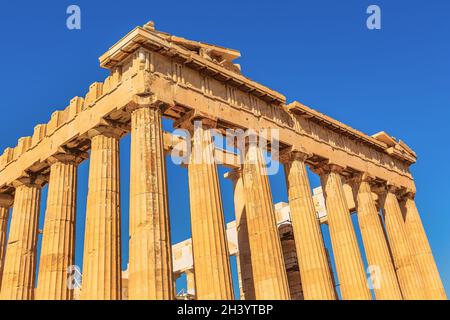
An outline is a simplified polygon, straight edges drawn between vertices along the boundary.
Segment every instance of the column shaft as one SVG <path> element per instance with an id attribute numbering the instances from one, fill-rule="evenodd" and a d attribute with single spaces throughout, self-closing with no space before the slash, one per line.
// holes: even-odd
<path id="1" fill-rule="evenodd" d="M 129 280 L 129 299 L 167 300 L 174 299 L 172 257 L 168 203 L 165 156 L 164 156 L 161 112 L 159 108 L 151 107 L 142 107 L 132 111 L 131 153 L 130 202 L 130 234 L 129 269 L 130 273 Z"/>
<path id="2" fill-rule="evenodd" d="M 244 188 L 241 170 L 234 170 L 227 173 L 225 176 L 233 181 L 234 195 L 234 202 L 236 221 L 236 227 L 239 252 L 237 256 L 237 263 L 240 285 L 240 300 L 255 300 L 255 292 L 253 280 L 249 239 L 247 220 L 247 215 L 245 207 L 245 199 Z"/>
<path id="3" fill-rule="evenodd" d="M 73 161 L 62 162 L 58 161 L 51 165 L 47 202 L 41 250 L 37 294 L 35 298 L 49 300 L 71 300 L 73 297 L 73 292 L 68 285 L 68 267 L 74 264 L 75 232 L 76 201 L 77 179 L 77 164 Z"/>
<path id="4" fill-rule="evenodd" d="M 4 266 L 1 293 L 0 298 L 3 300 L 32 300 L 34 296 L 36 260 L 37 236 L 40 204 L 41 186 L 34 184 L 20 184 L 16 189 L 15 193 L 14 204 L 9 234 Z"/>
<path id="5" fill-rule="evenodd" d="M 414 200 L 412 196 L 408 196 L 405 200 L 404 205 L 405 227 L 417 265 L 421 274 L 426 293 L 429 299 L 438 300 L 446 300 L 446 294 L 433 255 L 430 245 Z"/>
<path id="6" fill-rule="evenodd" d="M 332 168 L 320 176 L 325 195 L 329 229 L 340 288 L 342 299 L 347 300 L 371 300 L 372 298 L 367 285 L 366 277 L 364 267 L 350 215 L 343 188 L 341 175 Z"/>
<path id="7" fill-rule="evenodd" d="M 269 299 L 280 300 L 286 300 L 290 299 L 289 290 L 279 237 L 270 187 L 262 151 L 257 145 L 251 143 L 245 147 L 244 156 L 243 176 L 248 232 L 255 292 L 255 298 L 259 300 Z"/>
<path id="8" fill-rule="evenodd" d="M 3 272 L 4 260 L 6 252 L 6 242 L 7 228 L 9 216 L 10 208 L 13 199 L 10 195 L 0 194 L 0 287 L 1 289 L 2 278 Z"/>
<path id="9" fill-rule="evenodd" d="M 382 195 L 381 203 L 383 208 L 385 225 L 387 233 L 398 280 L 404 299 L 411 300 L 424 299 L 425 297 L 422 279 L 411 251 L 406 232 L 405 226 L 402 215 L 396 195 L 389 189 L 386 194 Z"/>
<path id="10" fill-rule="evenodd" d="M 196 291 L 197 298 L 201 300 L 229 300 L 234 298 L 231 276 L 228 247 L 218 175 L 214 157 L 214 145 L 210 131 L 201 126 L 195 127 L 192 150 L 188 166 L 192 240 Z"/>
<path id="11" fill-rule="evenodd" d="M 298 259 L 302 285 L 305 300 L 331 300 L 336 299 L 335 293 L 321 233 L 320 226 L 315 209 L 305 163 L 299 159 L 295 159 L 285 164 L 285 172 L 288 190 L 289 202 L 295 242 Z"/>
<path id="12" fill-rule="evenodd" d="M 369 266 L 373 273 L 372 278 L 374 292 L 377 300 L 402 300 L 402 296 L 395 271 L 379 214 L 372 196 L 371 188 L 368 181 L 356 181 L 354 185 L 355 198 L 357 203 L 357 214 L 366 256 Z"/>
<path id="13" fill-rule="evenodd" d="M 284 224 L 279 226 L 280 239 L 283 255 L 284 263 L 286 271 L 290 295 L 291 300 L 304 300 L 304 297 L 300 272 L 296 249 L 296 245 L 293 234 L 292 225 L 288 224 Z"/>
<path id="14" fill-rule="evenodd" d="M 91 157 L 90 161 L 88 195 L 86 214 L 86 220 L 83 263 L 82 300 L 116 300 L 121 299 L 121 267 L 120 204 L 119 161 L 119 136 L 105 133 L 93 136 L 91 140 Z"/>

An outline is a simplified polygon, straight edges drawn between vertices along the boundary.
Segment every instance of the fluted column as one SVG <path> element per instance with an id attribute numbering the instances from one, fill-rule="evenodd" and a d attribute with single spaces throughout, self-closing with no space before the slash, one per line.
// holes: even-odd
<path id="1" fill-rule="evenodd" d="M 284 263 L 286 271 L 290 295 L 291 300 L 304 300 L 304 297 L 298 259 L 297 257 L 296 246 L 293 233 L 293 228 L 291 224 L 283 224 L 279 226 L 280 239 L 283 255 Z"/>
<path id="2" fill-rule="evenodd" d="M 238 245 L 237 265 L 240 282 L 240 300 L 255 300 L 255 293 L 251 261 L 251 256 L 247 220 L 247 215 L 245 207 L 245 199 L 244 188 L 241 169 L 236 169 L 226 173 L 225 177 L 232 180 L 234 193 L 234 204 L 236 220 L 236 226 Z"/>
<path id="3" fill-rule="evenodd" d="M 414 195 L 410 193 L 405 197 L 403 205 L 406 231 L 416 261 L 421 274 L 427 297 L 434 300 L 446 300 L 447 298 L 433 255 L 430 245 L 414 200 Z"/>
<path id="4" fill-rule="evenodd" d="M 285 167 L 285 171 L 293 230 L 300 271 L 304 300 L 331 300 L 336 299 L 335 292 L 328 263 L 319 223 L 315 209 L 306 168 L 305 161 L 308 155 L 298 152 L 293 152 L 287 156 Z"/>
<path id="5" fill-rule="evenodd" d="M 130 204 L 129 280 L 129 299 L 174 300 L 172 257 L 166 171 L 165 154 L 164 156 L 161 110 L 155 105 L 137 105 L 131 112 L 131 149 Z"/>
<path id="6" fill-rule="evenodd" d="M 68 154 L 59 154 L 49 160 L 51 164 L 46 211 L 44 225 L 39 269 L 38 284 L 36 295 L 36 299 L 47 300 L 73 300 L 73 290 L 68 287 L 68 267 L 74 265 L 76 201 L 77 183 L 77 167 L 84 157 Z"/>
<path id="7" fill-rule="evenodd" d="M 426 298 L 420 273 L 414 258 L 406 232 L 406 230 L 398 200 L 395 192 L 398 190 L 392 186 L 388 186 L 384 193 L 380 193 L 380 202 L 383 209 L 386 230 L 399 283 L 402 294 L 405 300 L 414 300 Z"/>
<path id="8" fill-rule="evenodd" d="M 7 227 L 9 216 L 10 208 L 13 202 L 13 197 L 9 195 L 5 194 L 0 194 L 0 289 L 1 287 L 3 271 L 4 261 L 6 250 L 6 241 Z"/>
<path id="9" fill-rule="evenodd" d="M 269 299 L 280 300 L 289 300 L 290 296 L 286 273 L 274 210 L 271 191 L 261 148 L 254 143 L 250 143 L 245 146 L 243 153 L 244 162 L 243 169 L 243 175 L 245 202 L 252 268 L 255 292 L 255 298 L 259 300 Z"/>
<path id="10" fill-rule="evenodd" d="M 185 121 L 178 126 L 188 129 L 193 134 L 191 151 L 188 166 L 190 205 L 192 241 L 196 295 L 198 300 L 230 300 L 234 298 L 229 258 L 229 254 L 219 181 L 216 163 L 214 157 L 214 145 L 209 128 L 214 127 L 214 122 L 204 118 L 195 118 L 188 115 Z M 198 119 L 194 128 L 191 122 Z"/>
<path id="11" fill-rule="evenodd" d="M 373 289 L 377 300 L 402 300 L 402 296 L 393 264 L 380 217 L 373 198 L 370 183 L 370 177 L 365 174 L 361 174 L 351 180 L 357 206 L 357 215 L 367 260 L 369 265 L 373 270 Z"/>
<path id="12" fill-rule="evenodd" d="M 37 238 L 40 205 L 41 189 L 44 182 L 39 178 L 31 177 L 33 178 L 25 178 L 15 182 L 16 189 L 15 192 L 14 203 L 4 265 L 1 293 L 0 298 L 3 300 L 32 300 L 34 297 L 36 258 Z"/>
<path id="13" fill-rule="evenodd" d="M 175 297 L 176 297 L 178 293 L 177 288 L 177 281 L 179 278 L 181 274 L 179 272 L 175 272 L 174 274 L 173 272 L 173 292 Z"/>
<path id="14" fill-rule="evenodd" d="M 81 298 L 85 300 L 121 300 L 121 245 L 120 222 L 120 199 L 119 134 L 116 130 L 103 127 L 90 132 L 91 142 L 91 156 L 90 161 L 85 233 L 83 263 L 82 293 Z"/>
<path id="15" fill-rule="evenodd" d="M 325 196 L 330 236 L 331 240 L 342 299 L 347 300 L 371 300 L 372 298 L 368 287 L 364 268 L 349 210 L 342 185 L 341 168 L 334 165 L 327 165 L 322 167 L 318 170 Z"/>

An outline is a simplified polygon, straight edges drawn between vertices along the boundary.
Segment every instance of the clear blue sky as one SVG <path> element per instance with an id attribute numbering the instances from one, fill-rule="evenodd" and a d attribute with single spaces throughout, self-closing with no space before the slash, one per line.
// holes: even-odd
<path id="1" fill-rule="evenodd" d="M 286 95 L 288 101 L 297 100 L 369 134 L 384 130 L 409 144 L 419 155 L 418 163 L 412 167 L 418 189 L 417 202 L 445 286 L 450 295 L 450 215 L 450 171 L 447 164 L 450 156 L 448 125 L 450 118 L 450 41 L 450 2 L 446 0 L 420 1 L 343 0 L 287 1 L 132 1 L 4 1 L 0 7 L 1 62 L 0 93 L 0 149 L 16 146 L 17 138 L 32 134 L 33 127 L 39 123 L 46 123 L 54 110 L 65 108 L 73 96 L 84 96 L 91 82 L 102 81 L 108 74 L 98 66 L 98 57 L 135 26 L 154 19 L 157 29 L 188 38 L 213 43 L 240 50 L 243 56 L 238 60 L 245 75 Z M 169 164 L 168 169 L 173 243 L 190 237 L 186 170 Z M 122 182 L 123 249 L 124 267 L 128 258 L 128 222 L 129 136 L 122 140 L 121 174 Z M 84 213 L 86 201 L 88 161 L 80 166 L 78 201 L 76 262 L 81 266 L 84 232 Z M 80 5 L 82 15 L 82 30 L 72 32 L 66 28 L 66 7 L 71 4 Z M 382 11 L 382 30 L 372 32 L 366 28 L 366 8 L 371 4 L 378 4 Z M 282 172 L 270 179 L 275 203 L 288 200 Z M 222 179 L 221 183 L 227 222 L 234 219 L 231 183 Z M 45 210 L 46 187 L 42 204 L 41 227 Z M 313 186 L 319 186 L 318 178 L 311 176 Z M 330 246 L 328 237 L 325 231 L 326 246 Z M 179 288 L 184 285 L 180 279 Z"/>

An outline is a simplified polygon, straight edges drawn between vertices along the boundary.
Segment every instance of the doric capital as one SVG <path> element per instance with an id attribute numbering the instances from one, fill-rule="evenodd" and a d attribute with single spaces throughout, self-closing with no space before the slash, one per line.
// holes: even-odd
<path id="1" fill-rule="evenodd" d="M 65 148 L 59 148 L 58 153 L 55 154 L 47 159 L 47 164 L 48 162 L 51 166 L 52 165 L 59 162 L 68 164 L 72 163 L 76 165 L 78 165 L 85 160 L 89 158 L 89 154 L 86 152 L 84 152 L 76 150 L 72 150 Z"/>
<path id="2" fill-rule="evenodd" d="M 24 173 L 21 177 L 12 182 L 12 185 L 16 188 L 23 185 L 31 186 L 41 188 L 48 182 L 48 177 L 40 174 L 28 173 Z"/>
<path id="3" fill-rule="evenodd" d="M 360 184 L 363 182 L 367 182 L 370 184 L 371 184 L 375 181 L 375 177 L 372 175 L 366 172 L 359 172 L 361 173 L 356 173 L 351 175 L 351 176 L 346 177 L 346 182 L 350 184 L 355 186 Z"/>
<path id="4" fill-rule="evenodd" d="M 389 181 L 385 181 L 387 182 L 379 183 L 375 184 L 372 188 L 373 191 L 381 197 L 387 196 L 386 195 L 386 194 L 391 193 L 395 195 L 396 197 L 401 198 L 403 189 L 401 187 L 394 183 Z"/>
<path id="5" fill-rule="evenodd" d="M 345 170 L 345 168 L 339 165 L 329 162 L 331 161 L 326 160 L 326 161 L 321 162 L 316 165 L 312 167 L 312 171 L 319 175 L 319 176 L 323 176 L 332 173 L 336 173 L 342 176 L 342 175 Z"/>
<path id="6" fill-rule="evenodd" d="M 8 194 L 2 194 L 4 193 L 0 194 L 0 207 L 7 208 L 11 207 L 13 203 L 14 199 L 13 196 L 12 196 Z"/>
<path id="7" fill-rule="evenodd" d="M 237 148 L 244 154 L 245 151 L 249 149 L 250 146 L 257 147 L 264 151 L 272 151 L 274 156 L 279 157 L 279 153 L 272 145 L 271 137 L 267 133 L 268 131 L 261 130 L 259 131 L 251 129 L 250 128 L 237 137 L 238 141 Z"/>
<path id="8" fill-rule="evenodd" d="M 304 162 L 308 159 L 311 158 L 312 154 L 308 153 L 302 148 L 289 147 L 282 150 L 281 149 L 279 160 L 283 163 L 287 163 L 295 161 L 299 161 Z"/>
<path id="9" fill-rule="evenodd" d="M 174 128 L 180 128 L 185 129 L 192 132 L 195 128 L 195 122 L 200 121 L 202 128 L 209 129 L 216 128 L 217 124 L 217 118 L 194 109 L 188 112 L 184 115 L 174 122 Z"/>
<path id="10" fill-rule="evenodd" d="M 404 193 L 404 197 L 405 201 L 406 199 L 413 200 L 414 202 L 415 197 L 415 193 L 409 190 L 408 190 Z"/>
<path id="11" fill-rule="evenodd" d="M 387 182 L 386 185 L 386 191 L 390 193 L 397 194 L 401 191 L 401 188 L 397 185 L 393 183 L 389 182 Z"/>
<path id="12" fill-rule="evenodd" d="M 119 139 L 129 131 L 130 131 L 130 127 L 129 125 L 110 120 L 102 119 L 98 126 L 88 131 L 88 137 L 91 139 L 99 135 L 102 135 Z"/>
<path id="13" fill-rule="evenodd" d="M 126 106 L 126 110 L 131 113 L 136 110 L 138 109 L 145 108 L 160 108 L 163 106 L 162 103 L 158 102 L 156 96 L 152 95 L 143 95 L 145 96 L 138 95 L 134 95 L 132 99 Z"/>

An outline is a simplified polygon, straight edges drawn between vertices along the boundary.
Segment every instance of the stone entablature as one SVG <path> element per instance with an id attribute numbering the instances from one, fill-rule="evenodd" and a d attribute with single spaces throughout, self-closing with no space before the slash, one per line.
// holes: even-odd
<path id="1" fill-rule="evenodd" d="M 88 130 L 103 124 L 119 126 L 125 130 L 129 130 L 129 114 L 125 108 L 136 96 L 149 95 L 154 103 L 162 104 L 165 116 L 176 120 L 189 110 L 195 109 L 205 114 L 218 116 L 218 127 L 224 129 L 229 128 L 280 129 L 280 141 L 282 146 L 300 147 L 314 156 L 307 161 L 313 164 L 326 160 L 348 169 L 348 173 L 356 172 L 368 172 L 381 181 L 386 181 L 415 193 L 415 186 L 408 167 L 417 160 L 414 152 L 405 144 L 385 135 L 380 139 L 368 136 L 297 102 L 286 105 L 284 96 L 212 61 L 199 53 L 186 49 L 182 40 L 171 41 L 172 38 L 157 31 L 137 27 L 100 58 L 101 66 L 111 69 L 111 75 L 102 83 L 94 82 L 84 98 L 74 97 L 66 109 L 54 112 L 49 122 L 35 127 L 33 136 L 20 138 L 17 147 L 6 149 L 0 159 L 0 191 L 7 192 L 11 183 L 24 175 L 32 173 L 49 173 L 47 159 L 63 150 L 75 149 L 85 151 L 89 150 Z M 234 50 L 227 56 L 229 60 L 238 55 Z M 390 138 L 387 145 L 386 137 Z"/>

